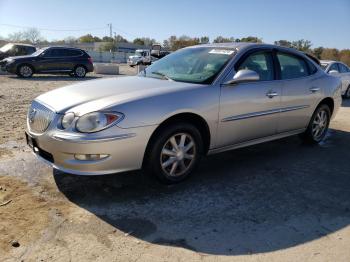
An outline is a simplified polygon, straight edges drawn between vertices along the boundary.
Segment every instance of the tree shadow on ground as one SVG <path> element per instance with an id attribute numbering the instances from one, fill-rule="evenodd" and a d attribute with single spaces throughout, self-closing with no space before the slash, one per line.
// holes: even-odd
<path id="1" fill-rule="evenodd" d="M 350 168 L 348 163 L 349 155 L 350 133 L 337 130 L 329 130 L 330 134 L 322 145 L 310 146 L 302 144 L 297 136 L 224 153 L 204 158 L 193 178 L 175 186 L 163 186 L 144 178 L 143 172 L 133 172 L 115 175 L 87 177 L 69 175 L 54 171 L 54 178 L 59 189 L 69 200 L 92 213 L 119 230 L 154 244 L 174 246 L 209 254 L 226 255 L 238 255 L 276 251 L 316 240 L 350 225 Z"/>

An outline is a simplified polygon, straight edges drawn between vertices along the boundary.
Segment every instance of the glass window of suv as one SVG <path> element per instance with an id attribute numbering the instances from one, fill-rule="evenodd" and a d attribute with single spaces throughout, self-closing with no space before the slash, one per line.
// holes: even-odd
<path id="1" fill-rule="evenodd" d="M 338 65 L 338 63 L 333 63 L 330 67 L 328 71 L 328 72 L 333 71 L 341 72 L 340 71 Z"/>
<path id="2" fill-rule="evenodd" d="M 78 50 L 69 49 L 65 50 L 66 52 L 66 56 L 72 56 L 70 57 L 79 56 L 83 53 L 82 52 Z"/>
<path id="3" fill-rule="evenodd" d="M 51 52 L 46 53 L 45 56 L 50 57 L 56 58 L 57 57 L 62 57 L 66 56 L 66 54 L 65 49 L 58 48 L 54 48 L 49 50 Z"/>
<path id="4" fill-rule="evenodd" d="M 251 70 L 256 72 L 259 76 L 261 81 L 266 81 L 273 80 L 274 78 L 274 71 L 272 54 L 270 52 L 264 51 L 260 52 L 262 51 L 251 54 L 239 65 L 237 71 L 245 69 Z"/>
<path id="5" fill-rule="evenodd" d="M 17 46 L 17 55 L 27 55 L 26 47 L 24 46 Z"/>
<path id="6" fill-rule="evenodd" d="M 306 62 L 303 58 L 290 54 L 288 54 L 279 52 L 278 51 L 277 56 L 280 66 L 281 74 L 281 78 L 282 80 L 287 79 L 292 79 L 305 77 L 309 75 L 308 67 Z"/>
<path id="7" fill-rule="evenodd" d="M 348 70 L 347 66 L 344 65 L 339 63 L 338 65 L 340 70 L 339 72 L 342 73 L 348 73 L 349 72 L 349 68 Z"/>

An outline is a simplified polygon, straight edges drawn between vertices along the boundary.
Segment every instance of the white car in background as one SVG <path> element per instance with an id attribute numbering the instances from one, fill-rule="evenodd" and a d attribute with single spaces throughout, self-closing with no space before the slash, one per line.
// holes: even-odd
<path id="1" fill-rule="evenodd" d="M 150 52 L 150 50 L 146 50 L 140 49 L 138 50 L 136 50 L 134 55 L 130 56 L 129 57 L 127 61 L 128 65 L 132 66 L 143 65 L 150 65 L 153 60 L 152 59 Z"/>
<path id="2" fill-rule="evenodd" d="M 340 78 L 342 82 L 342 95 L 346 98 L 350 98 L 350 69 L 348 66 L 341 62 L 328 60 L 321 60 L 320 62 L 322 67 L 325 71 L 327 73 L 340 77 Z"/>

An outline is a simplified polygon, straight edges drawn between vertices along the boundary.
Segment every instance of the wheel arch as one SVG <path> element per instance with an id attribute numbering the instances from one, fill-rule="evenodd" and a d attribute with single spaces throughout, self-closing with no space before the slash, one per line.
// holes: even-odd
<path id="1" fill-rule="evenodd" d="M 36 73 L 35 67 L 31 64 L 27 62 L 23 62 L 19 63 L 16 67 L 16 72 L 19 73 L 19 71 L 20 67 L 26 65 L 30 67 L 32 69 L 33 73 Z"/>
<path id="2" fill-rule="evenodd" d="M 330 108 L 331 114 L 332 117 L 334 110 L 334 102 L 333 98 L 329 97 L 325 97 L 327 98 L 322 99 L 318 104 L 315 110 L 322 104 L 325 104 Z"/>
<path id="3" fill-rule="evenodd" d="M 151 146 L 159 133 L 170 125 L 176 123 L 184 122 L 192 124 L 197 128 L 201 135 L 203 140 L 204 153 L 206 154 L 208 152 L 211 140 L 211 135 L 209 126 L 205 119 L 201 116 L 195 113 L 185 112 L 181 113 L 178 113 L 169 117 L 159 124 L 159 125 L 153 132 L 147 144 L 143 160 L 143 166 L 145 161 L 146 160 L 151 148 Z"/>
<path id="4" fill-rule="evenodd" d="M 86 66 L 83 64 L 78 63 L 78 64 L 75 65 L 73 69 L 73 71 L 79 66 L 84 67 L 86 71 L 88 70 Z"/>

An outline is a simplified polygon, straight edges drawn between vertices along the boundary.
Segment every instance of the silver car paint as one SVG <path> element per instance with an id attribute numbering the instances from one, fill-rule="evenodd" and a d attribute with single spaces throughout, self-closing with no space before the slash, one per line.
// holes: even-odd
<path id="1" fill-rule="evenodd" d="M 350 86 L 350 72 L 346 73 L 342 73 L 338 72 L 337 74 L 334 74 L 334 76 L 338 77 L 341 79 L 342 85 L 342 95 L 345 95 L 345 93 Z M 343 63 L 338 61 L 322 60 L 319 62 L 326 64 L 327 64 L 327 66 L 325 70 L 326 73 L 329 73 L 330 69 L 330 67 L 334 64 L 341 64 L 349 68 L 348 66 Z"/>
<path id="2" fill-rule="evenodd" d="M 182 113 L 190 113 L 198 115 L 207 123 L 210 133 L 209 153 L 221 152 L 228 149 L 262 142 L 304 131 L 318 103 L 325 97 L 331 97 L 335 104 L 334 117 L 341 103 L 340 90 L 340 81 L 335 77 L 327 75 L 320 68 L 316 74 L 302 79 L 269 81 L 262 81 L 231 86 L 223 85 L 227 80 L 231 79 L 235 73 L 233 66 L 246 51 L 257 48 L 277 48 L 302 55 L 300 52 L 269 45 L 239 43 L 235 44 L 207 45 L 215 47 L 228 47 L 234 49 L 237 53 L 211 85 L 192 84 L 142 77 L 142 75 L 133 77 L 123 77 L 89 81 L 54 90 L 39 96 L 36 100 L 43 103 L 54 110 L 57 115 L 46 132 L 40 135 L 31 134 L 37 141 L 39 147 L 54 155 L 56 168 L 72 173 L 81 174 L 96 174 L 113 173 L 141 168 L 145 150 L 151 135 L 161 123 L 170 117 Z M 100 110 L 122 112 L 126 118 L 117 125 L 97 133 L 89 134 L 81 134 L 73 130 L 63 131 L 56 127 L 62 113 L 73 112 L 78 116 L 91 112 Z M 103 154 L 111 155 L 106 159 L 97 161 L 80 161 L 74 159 L 74 154 Z M 278 94 L 269 98 L 268 93 Z"/>

